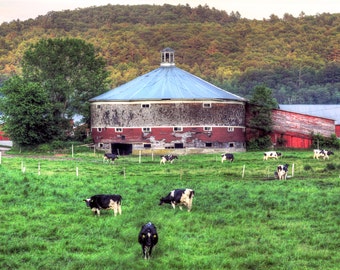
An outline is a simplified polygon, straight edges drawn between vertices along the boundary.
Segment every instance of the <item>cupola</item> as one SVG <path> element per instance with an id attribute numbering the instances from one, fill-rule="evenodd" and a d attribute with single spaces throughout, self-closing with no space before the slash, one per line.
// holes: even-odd
<path id="1" fill-rule="evenodd" d="M 175 51 L 172 49 L 168 47 L 161 51 L 161 67 L 166 67 L 175 66 L 175 62 L 174 57 Z"/>

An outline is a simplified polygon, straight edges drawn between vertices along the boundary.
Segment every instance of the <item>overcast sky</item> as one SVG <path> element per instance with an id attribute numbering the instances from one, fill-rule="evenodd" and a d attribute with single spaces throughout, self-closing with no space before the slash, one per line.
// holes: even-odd
<path id="1" fill-rule="evenodd" d="M 38 15 L 44 15 L 51 11 L 74 10 L 74 9 L 95 6 L 100 6 L 110 4 L 115 5 L 119 4 L 124 5 L 151 4 L 162 5 L 165 3 L 173 5 L 184 5 L 188 4 L 192 7 L 206 4 L 211 8 L 213 7 L 220 10 L 224 10 L 229 13 L 238 11 L 243 18 L 254 19 L 258 19 L 269 18 L 272 13 L 282 18 L 285 13 L 291 14 L 296 18 L 302 11 L 307 15 L 315 15 L 323 13 L 340 13 L 340 0 L 208 0 L 170 0 L 166 1 L 156 0 L 127 0 L 123 1 L 113 0 L 0 0 L 0 23 L 5 22 L 9 22 L 13 20 L 25 20 L 31 18 L 35 19 Z"/>

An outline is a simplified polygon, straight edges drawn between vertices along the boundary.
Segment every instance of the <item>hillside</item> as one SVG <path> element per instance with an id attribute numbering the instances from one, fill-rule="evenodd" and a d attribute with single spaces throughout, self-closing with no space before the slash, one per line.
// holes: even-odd
<path id="1" fill-rule="evenodd" d="M 2 81 L 12 75 L 20 72 L 20 60 L 23 53 L 28 46 L 42 38 L 67 37 L 79 38 L 91 43 L 97 48 L 99 53 L 107 62 L 107 67 L 111 75 L 111 89 L 158 67 L 160 62 L 160 50 L 166 47 L 172 47 L 176 52 L 176 65 L 226 90 L 244 97 L 250 97 L 255 85 L 264 84 L 271 88 L 279 103 L 284 104 L 304 103 L 313 104 L 331 104 L 340 103 L 340 14 L 320 14 L 316 16 L 306 16 L 302 14 L 297 18 L 286 13 L 282 19 L 274 15 L 268 20 L 250 20 L 242 18 L 238 13 L 229 13 L 204 6 L 192 8 L 188 5 L 171 6 L 139 5 L 135 6 L 121 5 L 108 5 L 104 6 L 58 12 L 52 12 L 34 19 L 0 24 L 0 77 Z"/>

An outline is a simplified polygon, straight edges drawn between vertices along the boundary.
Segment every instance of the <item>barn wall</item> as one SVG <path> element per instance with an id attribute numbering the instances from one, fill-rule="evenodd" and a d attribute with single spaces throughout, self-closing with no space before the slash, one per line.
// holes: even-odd
<path id="1" fill-rule="evenodd" d="M 131 128 L 127 127 L 122 129 L 122 132 L 116 132 L 115 128 L 105 128 L 100 130 L 96 129 L 92 129 L 92 135 L 96 144 L 100 143 L 108 145 L 113 142 L 116 143 L 126 143 L 133 144 L 135 148 L 144 148 L 146 144 L 153 148 L 174 148 L 176 144 L 183 144 L 183 147 L 187 147 L 204 148 L 208 147 L 215 148 L 244 148 L 245 133 L 243 127 L 234 127 L 232 131 L 226 127 L 212 127 L 211 131 L 204 131 L 203 127 L 183 127 L 183 130 L 174 132 L 173 127 L 152 127 L 151 132 L 143 132 L 141 128 Z"/>
<path id="2" fill-rule="evenodd" d="M 285 147 L 294 148 L 310 148 L 312 144 L 312 133 L 321 135 L 325 137 L 329 137 L 335 133 L 335 125 L 334 120 L 302 114 L 280 110 L 273 110 L 272 113 L 273 125 L 272 143 L 277 146 L 278 139 L 282 140 L 283 139 Z"/>
<path id="3" fill-rule="evenodd" d="M 338 139 L 339 137 L 340 139 L 340 125 L 336 125 L 335 128 L 335 133 Z"/>
<path id="4" fill-rule="evenodd" d="M 143 148 L 147 145 L 152 148 L 172 148 L 177 147 L 182 144 L 184 148 L 222 148 L 245 149 L 245 105 L 241 102 L 207 102 L 183 101 L 179 102 L 169 101 L 159 101 L 157 102 L 141 102 L 101 103 L 97 102 L 91 104 L 91 120 L 92 136 L 96 144 L 100 144 L 106 147 L 112 143 L 124 143 L 133 144 L 133 149 Z M 151 132 L 145 132 L 144 128 L 149 128 Z"/>
<path id="5" fill-rule="evenodd" d="M 334 120 L 302 114 L 280 110 L 273 110 L 272 113 L 273 124 L 273 129 L 278 133 L 294 132 L 294 133 L 302 135 L 309 135 L 312 133 L 321 135 L 325 137 L 329 137 L 335 133 L 335 124 Z"/>
<path id="6" fill-rule="evenodd" d="M 7 140 L 5 141 L 9 140 L 9 138 L 5 136 L 3 131 L 1 129 L 1 125 L 0 127 L 0 140 Z"/>
<path id="7" fill-rule="evenodd" d="M 244 126 L 245 122 L 244 116 L 245 114 L 245 108 L 243 103 L 210 103 L 212 108 L 207 108 L 203 107 L 203 102 L 174 102 L 144 103 L 144 105 L 149 105 L 149 107 L 143 107 L 143 103 L 134 103 L 93 103 L 91 106 L 91 126 L 95 128 L 99 127 L 103 128 L 114 127 L 141 127 L 164 126 Z"/>

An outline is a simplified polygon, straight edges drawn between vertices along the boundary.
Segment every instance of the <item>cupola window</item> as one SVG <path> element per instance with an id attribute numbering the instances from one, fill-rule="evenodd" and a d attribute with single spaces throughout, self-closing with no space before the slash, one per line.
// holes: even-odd
<path id="1" fill-rule="evenodd" d="M 166 48 L 161 51 L 161 66 L 174 66 L 175 64 L 175 55 L 174 57 L 175 51 L 173 49 L 169 48 Z"/>

